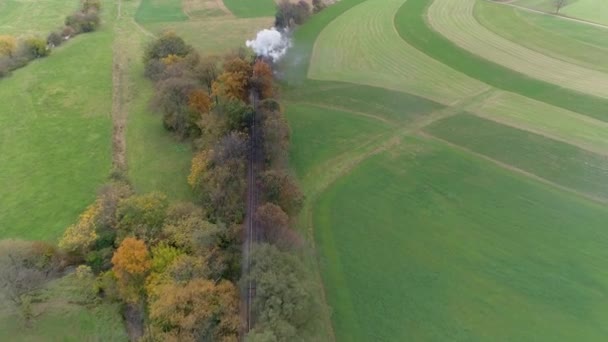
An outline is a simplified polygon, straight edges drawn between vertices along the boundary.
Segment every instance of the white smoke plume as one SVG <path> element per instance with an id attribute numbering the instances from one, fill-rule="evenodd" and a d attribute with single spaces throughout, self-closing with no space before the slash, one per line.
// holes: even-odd
<path id="1" fill-rule="evenodd" d="M 256 55 L 271 58 L 273 62 L 276 62 L 283 57 L 291 46 L 291 41 L 287 34 L 280 31 L 273 27 L 270 29 L 265 29 L 258 32 L 255 40 L 246 40 L 246 46 L 252 49 Z"/>

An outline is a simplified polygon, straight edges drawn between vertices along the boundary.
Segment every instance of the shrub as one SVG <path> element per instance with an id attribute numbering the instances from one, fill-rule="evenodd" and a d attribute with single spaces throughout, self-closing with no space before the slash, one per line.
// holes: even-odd
<path id="1" fill-rule="evenodd" d="M 166 32 L 159 38 L 147 46 L 144 56 L 144 62 L 146 63 L 152 59 L 161 59 L 170 55 L 174 55 L 184 57 L 193 51 L 192 47 L 186 44 L 183 39 L 172 32 Z"/>
<path id="2" fill-rule="evenodd" d="M 40 38 L 35 37 L 29 38 L 25 40 L 23 44 L 23 48 L 24 56 L 28 56 L 32 59 L 45 57 L 49 55 L 51 51 L 47 46 L 46 41 Z"/>
<path id="3" fill-rule="evenodd" d="M 55 47 L 60 45 L 63 43 L 64 39 L 61 34 L 62 33 L 56 32 L 52 32 L 48 35 L 47 40 L 47 44 L 50 46 Z"/>
<path id="4" fill-rule="evenodd" d="M 87 32 L 91 32 L 95 30 L 99 26 L 100 22 L 100 18 L 98 12 L 96 11 L 81 12 L 79 11 L 67 17 L 65 21 L 65 25 L 73 28 L 76 33 Z"/>

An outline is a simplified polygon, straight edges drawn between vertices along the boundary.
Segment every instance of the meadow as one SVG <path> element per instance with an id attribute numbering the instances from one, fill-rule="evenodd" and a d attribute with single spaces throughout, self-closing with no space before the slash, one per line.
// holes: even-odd
<path id="1" fill-rule="evenodd" d="M 32 63 L 26 67 L 17 71 L 10 77 L 0 81 L 0 113 L 0 137 L 0 186 L 3 190 L 0 200 L 0 238 L 15 237 L 44 240 L 54 242 L 60 237 L 64 230 L 95 197 L 97 189 L 105 180 L 111 167 L 111 120 L 112 82 L 107 70 L 111 70 L 112 57 L 109 48 L 113 39 L 111 29 L 106 27 L 102 31 L 78 37 L 58 49 L 49 57 Z"/>
<path id="2" fill-rule="evenodd" d="M 597 23 L 608 25 L 608 3 L 602 0 L 576 0 L 574 1 L 570 1 L 560 10 L 560 14 L 563 15 Z M 555 13 L 555 6 L 553 1 L 549 0 L 516 0 L 513 4 L 551 13 Z"/>
<path id="3" fill-rule="evenodd" d="M 0 34 L 7 34 L 19 36 L 41 35 L 45 37 L 51 31 L 61 27 L 67 15 L 78 8 L 79 1 L 75 0 L 58 1 L 56 0 L 44 0 L 40 1 L 34 0 L 0 0 Z"/>
<path id="4" fill-rule="evenodd" d="M 274 16 L 276 8 L 276 2 L 273 0 L 258 0 L 254 1 L 244 0 L 224 0 L 224 5 L 236 16 L 242 18 L 265 17 L 269 17 Z"/>
<path id="5" fill-rule="evenodd" d="M 438 0 L 378 1 L 345 0 L 314 17 L 295 33 L 295 45 L 284 63 L 286 112 L 293 130 L 292 160 L 308 198 L 297 228 L 314 239 L 317 256 L 336 341 L 402 340 L 603 340 L 608 332 L 601 323 L 608 313 L 599 303 L 608 288 L 608 276 L 602 267 L 608 256 L 601 247 L 607 237 L 602 227 L 606 217 L 608 162 L 606 155 L 606 102 L 602 87 L 592 82 L 603 79 L 603 62 L 593 63 L 606 47 L 602 28 L 480 1 L 451 2 Z M 505 54 L 496 47 L 504 45 L 517 54 Z M 540 73 L 531 66 L 540 61 Z"/>
<path id="6" fill-rule="evenodd" d="M 474 13 L 476 19 L 482 25 L 493 32 L 511 41 L 556 59 L 561 59 L 567 62 L 580 65 L 586 68 L 608 72 L 608 62 L 605 57 L 608 52 L 608 39 L 603 39 L 607 34 L 608 30 L 590 26 L 579 36 L 573 36 L 568 32 L 574 32 L 586 26 L 550 17 L 527 13 L 523 10 L 486 1 L 475 2 Z M 593 41 L 585 40 L 584 37 L 599 37 L 600 41 Z M 557 20 L 559 25 L 545 25 L 542 23 L 551 23 Z M 547 21 L 535 20 L 543 17 Z"/>

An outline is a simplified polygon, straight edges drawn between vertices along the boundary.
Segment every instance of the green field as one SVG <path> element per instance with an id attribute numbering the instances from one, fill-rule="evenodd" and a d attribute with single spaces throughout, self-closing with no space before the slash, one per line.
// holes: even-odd
<path id="1" fill-rule="evenodd" d="M 608 213 L 604 208 L 552 189 L 441 145 L 420 141 L 409 141 L 404 145 L 369 159 L 325 193 L 315 207 L 315 227 L 326 288 L 332 308 L 337 341 L 412 340 L 436 341 L 455 340 L 548 340 L 602 340 L 608 332 L 603 322 L 608 316 L 603 298 L 608 288 L 608 274 L 605 269 L 608 253 L 604 247 L 608 238 L 604 228 Z"/>
<path id="2" fill-rule="evenodd" d="M 608 333 L 602 323 L 608 316 L 601 302 L 608 285 L 608 274 L 602 269 L 608 255 L 602 247 L 608 237 L 603 228 L 608 212 L 596 202 L 608 200 L 606 142 L 607 100 L 562 87 L 577 87 L 567 72 L 585 70 L 578 82 L 587 82 L 600 75 L 605 61 L 594 63 L 607 46 L 600 28 L 487 3 L 435 1 L 435 12 L 427 12 L 432 0 L 382 1 L 342 0 L 296 31 L 294 49 L 285 61 L 287 114 L 293 131 L 292 161 L 308 198 L 298 228 L 314 235 L 326 296 L 331 307 L 334 332 L 337 341 L 458 340 L 539 341 L 604 340 Z M 546 67 L 541 72 L 562 74 L 562 80 L 537 80 L 509 61 L 513 56 L 487 53 L 496 47 L 491 40 L 506 42 L 525 64 L 530 55 L 568 68 Z M 463 35 L 479 47 L 466 50 L 441 34 Z M 588 85 L 584 89 L 596 94 L 604 91 L 603 85 Z M 429 24 L 441 17 L 442 33 L 435 31 Z M 445 10 L 457 5 L 477 5 L 463 10 Z M 417 137 L 420 129 L 440 139 Z M 443 104 L 430 109 L 427 98 Z M 476 91 L 466 91 L 466 85 L 480 85 Z M 400 95 L 399 91 L 421 96 Z"/>
<path id="3" fill-rule="evenodd" d="M 0 35 L 9 34 L 19 36 L 39 35 L 45 37 L 52 31 L 62 27 L 64 23 L 65 17 L 75 11 L 78 7 L 79 0 L 44 0 L 40 1 L 34 0 L 0 0 Z"/>
<path id="4" fill-rule="evenodd" d="M 507 39 L 528 48 L 561 60 L 604 72 L 608 72 L 608 61 L 605 57 L 608 53 L 608 45 L 602 46 L 567 36 L 564 31 L 575 31 L 584 26 L 588 31 L 583 35 L 594 37 L 603 37 L 608 36 L 608 30 L 601 29 L 584 24 L 552 18 L 552 20 L 560 20 L 559 26 L 563 30 L 557 30 L 552 27 L 543 26 L 539 24 L 540 18 L 533 17 L 551 18 L 541 14 L 526 12 L 510 6 L 505 6 L 487 1 L 477 1 L 475 5 L 475 18 L 480 24 Z M 603 42 L 608 44 L 608 38 Z"/>
<path id="5" fill-rule="evenodd" d="M 571 17 L 597 23 L 608 25 L 608 3 L 603 0 L 570 0 L 565 7 L 560 10 L 560 14 Z M 514 3 L 520 6 L 528 7 L 534 9 L 554 13 L 556 9 L 554 4 L 555 2 L 551 0 L 516 0 Z"/>
<path id="6" fill-rule="evenodd" d="M 24 326 L 21 318 L 13 311 L 0 309 L 0 340 L 7 341 L 71 341 L 75 342 L 86 341 L 129 341 L 126 333 L 120 313 L 120 303 L 100 303 L 93 305 L 84 293 L 89 290 L 73 274 L 50 282 L 47 286 L 36 294 L 32 309 L 35 315 L 42 314 L 28 327 Z M 86 286 L 93 286 L 89 282 Z"/>
<path id="7" fill-rule="evenodd" d="M 183 13 L 181 0 L 141 0 L 140 4 L 135 15 L 135 20 L 140 23 L 163 22 L 184 21 L 189 18 Z"/>
<path id="8" fill-rule="evenodd" d="M 427 128 L 427 132 L 450 142 L 538 176 L 542 178 L 585 194 L 608 200 L 608 156 L 603 156 L 586 151 L 566 143 L 550 139 L 536 134 L 513 128 L 507 127 L 492 121 L 466 114 L 462 114 L 439 121 Z"/>
<path id="9" fill-rule="evenodd" d="M 274 0 L 223 0 L 226 7 L 236 16 L 242 18 L 267 17 L 275 16 L 276 8 L 276 4 Z"/>
<path id="10" fill-rule="evenodd" d="M 0 80 L 0 170 L 0 187 L 2 191 L 0 202 L 0 238 L 15 237 L 56 241 L 63 231 L 95 197 L 97 188 L 106 180 L 111 167 L 111 119 L 112 83 L 110 74 L 112 59 L 110 48 L 113 36 L 109 28 L 105 28 L 100 32 L 79 36 L 58 49 L 50 56 L 16 71 L 11 77 Z"/>

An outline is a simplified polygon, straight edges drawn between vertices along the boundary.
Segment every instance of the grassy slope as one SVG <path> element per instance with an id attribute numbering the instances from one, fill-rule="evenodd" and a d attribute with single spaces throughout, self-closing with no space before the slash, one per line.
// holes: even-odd
<path id="1" fill-rule="evenodd" d="M 512 93 L 501 93 L 471 110 L 478 115 L 505 124 L 545 135 L 604 155 L 608 149 L 608 123 L 594 119 L 537 101 Z"/>
<path id="2" fill-rule="evenodd" d="M 7 311 L 0 311 L 0 340 L 7 341 L 72 341 L 76 342 L 85 341 L 129 341 L 127 336 L 120 313 L 120 303 L 98 303 L 94 305 L 80 304 L 86 302 L 85 290 L 84 286 L 94 286 L 90 284 L 84 285 L 72 274 L 50 282 L 37 297 L 38 301 L 32 305 L 33 314 L 44 313 L 39 317 L 33 320 L 32 326 L 26 328 L 15 312 Z"/>
<path id="3" fill-rule="evenodd" d="M 311 169 L 339 154 L 349 150 L 353 146 L 360 144 L 375 136 L 389 129 L 389 125 L 381 121 L 363 116 L 357 116 L 347 112 L 308 105 L 289 104 L 285 110 L 292 130 L 291 164 L 296 170 L 299 176 L 303 177 Z M 328 122 L 332 124 L 323 124 Z"/>
<path id="4" fill-rule="evenodd" d="M 327 26 L 320 34 L 316 42 L 308 75 L 311 79 L 344 81 L 381 87 L 408 92 L 444 103 L 451 103 L 482 91 L 487 86 L 458 72 L 434 60 L 403 41 L 395 30 L 390 19 L 405 0 L 370 0 L 350 9 Z"/>
<path id="5" fill-rule="evenodd" d="M 608 289 L 608 276 L 603 265 L 608 261 L 608 253 L 604 247 L 608 239 L 608 234 L 604 228 L 608 213 L 605 209 L 511 174 L 487 163 L 439 145 L 409 141 L 407 146 L 372 157 L 326 192 L 315 207 L 315 224 L 326 287 L 333 310 L 336 334 L 339 341 L 406 340 L 548 340 L 601 340 L 608 332 L 603 322 L 608 316 L 603 299 Z"/>
<path id="6" fill-rule="evenodd" d="M 601 48 L 608 49 L 608 29 L 602 29 L 589 25 L 581 23 L 576 23 L 562 19 L 558 17 L 549 15 L 540 15 L 522 10 L 518 10 L 518 15 L 522 18 L 536 26 L 541 27 L 546 31 L 554 32 L 560 35 L 578 40 L 590 45 L 594 45 Z"/>
<path id="7" fill-rule="evenodd" d="M 9 34 L 18 36 L 39 35 L 45 38 L 51 31 L 62 27 L 66 16 L 78 8 L 79 0 L 45 0 L 39 1 L 29 0 L 25 1 L 13 0 L 0 0 L 0 35 L 5 34 Z"/>
<path id="8" fill-rule="evenodd" d="M 608 25 L 608 2 L 601 0 L 578 0 L 564 8 L 562 14 L 569 16 L 603 24 Z"/>
<path id="9" fill-rule="evenodd" d="M 568 5 L 561 9 L 560 14 L 580 19 L 599 23 L 608 25 L 608 3 L 603 0 L 568 0 Z M 554 0 L 516 0 L 515 4 L 526 7 L 542 11 L 553 13 L 555 12 Z"/>
<path id="10" fill-rule="evenodd" d="M 488 1 L 478 1 L 475 6 L 475 17 L 482 25 L 496 33 L 510 40 L 526 47 L 557 58 L 601 71 L 608 71 L 608 61 L 605 57 L 608 53 L 608 47 L 603 48 L 563 35 L 564 32 L 545 29 L 522 16 L 522 11 L 510 6 L 506 6 Z M 587 26 L 576 22 L 562 20 L 561 23 L 564 29 L 573 30 L 582 25 Z M 608 30 L 592 27 L 592 33 L 586 33 L 595 36 L 608 36 Z M 529 13 L 530 16 L 546 16 L 535 13 Z"/>
<path id="11" fill-rule="evenodd" d="M 608 122 L 608 115 L 605 110 L 608 105 L 608 101 L 595 97 L 586 95 L 565 89 L 539 80 L 533 79 L 475 55 L 458 47 L 428 27 L 424 19 L 424 14 L 431 1 L 427 0 L 408 0 L 399 10 L 395 18 L 395 26 L 402 38 L 417 48 L 445 64 L 474 78 L 498 88 L 523 95 L 550 104 L 603 120 Z"/>
<path id="12" fill-rule="evenodd" d="M 600 97 L 608 102 L 608 74 L 587 68 L 542 54 L 500 36 L 485 28 L 476 21 L 473 14 L 477 0 L 452 1 L 448 0 L 436 0 L 428 8 L 426 15 L 430 27 L 455 44 L 473 54 L 533 78 L 554 84 L 560 87 Z"/>
<path id="13" fill-rule="evenodd" d="M 262 17 L 274 16 L 276 11 L 276 4 L 274 0 L 223 0 L 226 7 L 236 16 L 241 18 L 245 18 Z"/>
<path id="14" fill-rule="evenodd" d="M 55 241 L 63 231 L 95 197 L 97 187 L 104 181 L 110 170 L 111 146 L 111 121 L 110 116 L 111 94 L 111 49 L 112 35 L 110 27 L 104 26 L 100 32 L 79 36 L 54 52 L 50 57 L 35 62 L 15 72 L 12 77 L 0 81 L 0 113 L 0 178 L 0 209 L 0 237 L 15 237 Z"/>
<path id="15" fill-rule="evenodd" d="M 548 180 L 569 188 L 601 198 L 608 199 L 608 157 L 599 155 L 580 149 L 569 144 L 524 131 L 504 126 L 497 123 L 467 114 L 461 114 L 435 123 L 426 129 L 430 133 L 448 141 L 531 173 Z"/>
<path id="16" fill-rule="evenodd" d="M 141 23 L 162 22 L 183 21 L 189 19 L 182 11 L 182 0 L 141 0 L 140 5 L 135 15 L 135 20 Z"/>

